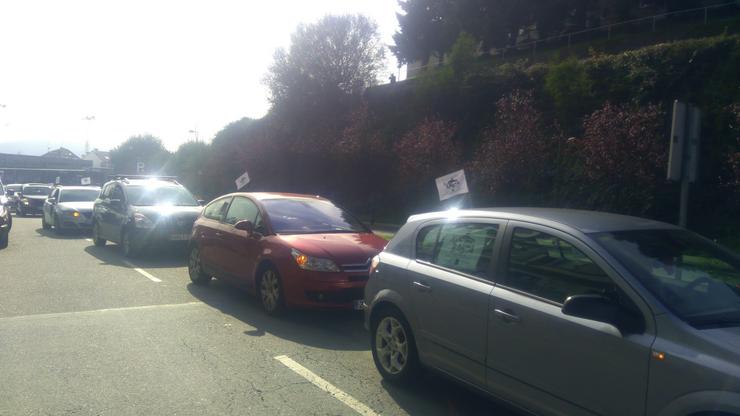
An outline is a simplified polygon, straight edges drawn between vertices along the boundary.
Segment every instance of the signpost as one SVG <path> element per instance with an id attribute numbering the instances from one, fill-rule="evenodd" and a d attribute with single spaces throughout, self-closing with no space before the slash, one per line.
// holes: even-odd
<path id="1" fill-rule="evenodd" d="M 697 107 L 676 100 L 674 102 L 667 179 L 674 181 L 681 182 L 681 191 L 679 213 L 679 226 L 686 227 L 687 223 L 690 184 L 696 181 L 698 176 L 698 168 L 701 125 L 701 112 Z"/>
<path id="2" fill-rule="evenodd" d="M 250 176 L 249 178 L 248 172 L 246 172 L 243 174 L 235 180 L 237 191 L 248 185 L 250 181 Z"/>
<path id="3" fill-rule="evenodd" d="M 143 174 L 145 171 L 145 163 L 143 162 L 137 162 L 137 174 Z"/>
<path id="4" fill-rule="evenodd" d="M 468 194 L 469 190 L 467 184 L 464 170 L 459 170 L 435 179 L 440 201 L 444 201 L 456 196 Z"/>
<path id="5" fill-rule="evenodd" d="M 84 177 L 82 178 L 81 179 L 81 185 L 90 185 L 91 183 L 91 178 L 89 177 Z"/>

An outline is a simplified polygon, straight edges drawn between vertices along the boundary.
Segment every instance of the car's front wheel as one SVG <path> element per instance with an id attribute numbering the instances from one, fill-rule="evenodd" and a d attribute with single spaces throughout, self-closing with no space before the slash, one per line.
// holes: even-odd
<path id="1" fill-rule="evenodd" d="M 100 234 L 99 225 L 97 221 L 93 223 L 92 238 L 92 239 L 95 246 L 100 247 L 105 246 L 107 240 L 104 239 L 100 237 Z"/>
<path id="2" fill-rule="evenodd" d="M 373 320 L 373 324 L 371 328 L 371 349 L 375 365 L 383 378 L 391 382 L 404 383 L 414 380 L 416 375 L 419 371 L 419 365 L 415 341 L 408 322 L 396 308 L 385 307 Z"/>
<path id="3" fill-rule="evenodd" d="M 48 230 L 51 229 L 51 225 L 46 221 L 45 213 L 43 216 L 42 214 L 42 227 L 44 230 Z"/>
<path id="4" fill-rule="evenodd" d="M 133 258 L 139 255 L 139 248 L 136 242 L 132 238 L 129 231 L 124 231 L 121 238 L 121 244 L 123 251 L 124 256 L 129 258 Z"/>
<path id="5" fill-rule="evenodd" d="M 260 275 L 258 290 L 258 294 L 263 308 L 267 314 L 275 316 L 280 314 L 285 310 L 283 295 L 280 278 L 276 268 L 269 266 L 263 269 Z"/>
<path id="6" fill-rule="evenodd" d="M 212 277 L 204 272 L 202 266 L 200 255 L 200 251 L 198 246 L 193 246 L 190 251 L 188 265 L 188 270 L 191 281 L 195 284 L 200 285 L 206 285 L 210 282 Z"/>

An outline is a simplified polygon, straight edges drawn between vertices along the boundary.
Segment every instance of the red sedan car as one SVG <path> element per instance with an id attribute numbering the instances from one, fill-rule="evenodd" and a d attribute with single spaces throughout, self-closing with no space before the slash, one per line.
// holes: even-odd
<path id="1" fill-rule="evenodd" d="M 194 224 L 191 235 L 188 266 L 191 279 L 195 284 L 207 284 L 213 276 L 244 287 L 258 296 L 267 314 L 276 314 L 287 308 L 351 309 L 360 308 L 372 258 L 382 250 L 387 243 L 350 214 L 326 199 L 316 196 L 279 193 L 235 193 L 220 197 L 206 206 Z"/>

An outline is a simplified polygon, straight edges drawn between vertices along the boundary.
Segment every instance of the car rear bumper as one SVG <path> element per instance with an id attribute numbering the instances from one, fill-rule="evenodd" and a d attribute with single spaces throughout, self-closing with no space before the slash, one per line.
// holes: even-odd
<path id="1" fill-rule="evenodd" d="M 368 276 L 364 274 L 328 273 L 301 271 L 297 271 L 284 279 L 283 290 L 285 294 L 286 304 L 290 308 L 336 310 L 360 310 L 364 296 L 364 289 Z"/>

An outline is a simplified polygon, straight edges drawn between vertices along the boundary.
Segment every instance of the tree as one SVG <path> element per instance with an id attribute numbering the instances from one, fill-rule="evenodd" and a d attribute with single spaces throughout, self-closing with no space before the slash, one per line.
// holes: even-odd
<path id="1" fill-rule="evenodd" d="M 452 140 L 455 133 L 455 125 L 435 118 L 426 118 L 413 129 L 404 135 L 395 146 L 395 152 L 399 158 L 399 178 L 403 178 L 408 182 L 431 181 L 436 177 L 443 175 L 458 167 L 461 159 L 461 152 Z"/>
<path id="2" fill-rule="evenodd" d="M 270 91 L 270 99 L 274 107 L 286 107 L 298 110 L 307 110 L 330 103 L 335 103 L 345 95 L 358 95 L 365 87 L 377 84 L 377 79 L 384 66 L 384 50 L 376 23 L 364 15 L 347 15 L 337 16 L 327 15 L 314 24 L 300 25 L 292 36 L 290 48 L 286 50 L 281 48 L 275 52 L 274 61 L 266 78 L 266 82 Z"/>
<path id="3" fill-rule="evenodd" d="M 160 139 L 151 135 L 140 135 L 133 136 L 111 151 L 111 162 L 116 173 L 125 174 L 138 174 L 137 163 L 143 163 L 143 173 L 148 174 L 158 174 L 162 169 L 171 155 L 166 149 Z"/>
<path id="4" fill-rule="evenodd" d="M 202 198 L 208 197 L 212 196 L 207 172 L 205 171 L 206 165 L 211 156 L 211 146 L 203 142 L 197 141 L 191 141 L 181 144 L 178 149 L 169 159 L 163 170 L 169 175 L 174 175 L 193 193 Z"/>
<path id="5" fill-rule="evenodd" d="M 542 113 L 535 106 L 532 91 L 515 91 L 497 101 L 493 125 L 484 131 L 482 141 L 472 165 L 476 180 L 485 191 L 495 194 L 497 202 L 502 203 L 504 198 L 511 198 L 517 203 L 522 203 L 521 198 L 526 197 L 544 198 L 548 183 L 553 175 L 555 138 L 549 135 L 545 123 Z"/>

